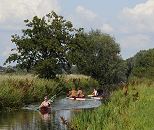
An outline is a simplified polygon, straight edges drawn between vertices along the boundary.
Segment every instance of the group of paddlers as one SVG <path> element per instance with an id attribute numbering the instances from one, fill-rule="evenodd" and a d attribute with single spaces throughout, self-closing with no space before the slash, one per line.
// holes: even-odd
<path id="1" fill-rule="evenodd" d="M 83 93 L 82 88 L 81 90 L 81 86 L 78 90 L 77 92 L 75 89 L 75 87 L 73 87 L 72 90 L 71 90 L 67 93 L 67 97 L 74 98 L 78 97 L 79 98 L 84 98 L 85 96 Z"/>
<path id="2" fill-rule="evenodd" d="M 71 90 L 67 93 L 67 97 L 72 98 L 85 98 L 85 94 L 83 92 L 81 87 L 79 87 L 77 91 L 74 86 L 72 89 L 73 90 Z M 47 107 L 50 107 L 51 106 L 51 102 L 49 100 L 47 96 L 46 97 L 45 95 L 44 100 L 39 107 L 39 108 L 43 108 L 43 109 Z M 94 88 L 92 93 L 91 96 L 96 97 L 103 97 L 103 90 L 102 89 L 98 89 L 98 90 L 95 88 Z"/>
<path id="3" fill-rule="evenodd" d="M 76 92 L 75 87 L 73 87 L 72 90 L 69 91 L 67 95 L 67 97 L 74 98 L 85 98 L 85 93 L 84 95 L 81 87 L 79 87 L 79 88 Z M 103 90 L 102 89 L 98 89 L 98 91 L 95 87 L 91 95 L 91 96 L 98 97 L 96 96 L 100 97 L 103 96 Z"/>
<path id="4" fill-rule="evenodd" d="M 81 87 L 79 87 L 77 91 L 74 86 L 73 88 L 72 86 L 72 89 L 71 90 L 67 92 L 67 96 L 68 98 L 72 98 L 76 99 L 77 98 L 84 99 L 86 97 Z M 48 112 L 48 109 L 51 105 L 51 100 L 52 102 L 51 98 L 50 101 L 46 95 L 44 98 L 44 100 L 39 107 L 40 111 L 44 113 Z M 100 97 L 101 100 L 104 96 L 103 90 L 102 89 L 98 89 L 98 90 L 95 88 L 94 88 L 92 93 L 90 94 L 92 95 L 88 95 L 86 96 L 95 97 Z"/>

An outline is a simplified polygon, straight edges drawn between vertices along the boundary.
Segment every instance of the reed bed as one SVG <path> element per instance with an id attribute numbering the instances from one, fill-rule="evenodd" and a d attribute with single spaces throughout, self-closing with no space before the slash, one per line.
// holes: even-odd
<path id="1" fill-rule="evenodd" d="M 71 75 L 69 76 L 59 76 L 59 79 L 55 80 L 53 80 L 41 79 L 36 76 L 28 74 L 26 75 L 6 75 L 2 74 L 4 75 L 0 75 L 0 110 L 9 109 L 19 108 L 27 104 L 30 104 L 36 102 L 41 102 L 46 94 L 47 96 L 48 94 L 49 98 L 60 91 L 63 90 L 63 94 L 62 92 L 59 96 L 62 95 L 66 95 L 66 92 L 70 89 L 75 86 L 76 88 L 81 87 L 85 90 L 90 90 L 95 86 L 99 84 L 94 80 L 85 76 L 83 76 L 77 75 L 76 77 Z"/>

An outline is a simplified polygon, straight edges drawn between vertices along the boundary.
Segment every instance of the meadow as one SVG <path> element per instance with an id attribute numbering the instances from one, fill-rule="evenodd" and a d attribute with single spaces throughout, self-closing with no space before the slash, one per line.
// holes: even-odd
<path id="1" fill-rule="evenodd" d="M 108 102 L 105 103 L 98 108 L 92 111 L 84 111 L 80 113 L 72 119 L 71 124 L 73 124 L 74 128 L 77 128 L 77 130 L 150 130 L 154 129 L 154 100 L 154 83 L 152 80 L 142 79 L 134 79 L 129 83 L 128 87 L 128 91 L 127 96 L 124 92 L 122 88 L 117 91 L 112 92 L 111 96 Z"/>

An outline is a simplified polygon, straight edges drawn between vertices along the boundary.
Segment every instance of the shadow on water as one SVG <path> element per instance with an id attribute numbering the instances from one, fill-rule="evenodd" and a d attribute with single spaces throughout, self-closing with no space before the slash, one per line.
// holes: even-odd
<path id="1" fill-rule="evenodd" d="M 65 98 L 63 99 L 59 99 L 55 101 L 52 105 L 51 113 L 42 114 L 34 108 L 38 107 L 38 105 L 30 105 L 19 111 L 10 112 L 6 113 L 0 113 L 0 130 L 67 130 L 66 126 L 61 123 L 61 121 L 60 117 L 64 117 L 65 119 L 69 121 L 73 116 L 84 109 L 88 109 L 86 110 L 97 107 L 102 104 L 100 103 L 102 102 L 94 100 L 84 101 L 78 101 L 70 100 Z"/>

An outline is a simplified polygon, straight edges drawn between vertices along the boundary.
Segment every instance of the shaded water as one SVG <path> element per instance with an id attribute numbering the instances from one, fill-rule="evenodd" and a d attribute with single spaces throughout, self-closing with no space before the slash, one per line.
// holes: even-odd
<path id="1" fill-rule="evenodd" d="M 78 101 L 70 100 L 65 98 L 63 99 L 59 99 L 55 101 L 52 105 L 52 109 L 50 114 L 46 114 L 42 115 L 36 108 L 39 106 L 37 105 L 30 105 L 19 111 L 3 113 L 0 113 L 0 130 L 67 130 L 66 126 L 65 126 L 61 123 L 60 116 L 62 116 L 67 120 L 69 121 L 73 116 L 84 109 L 87 109 L 97 107 L 102 104 L 101 103 L 101 102 L 97 100 Z"/>

